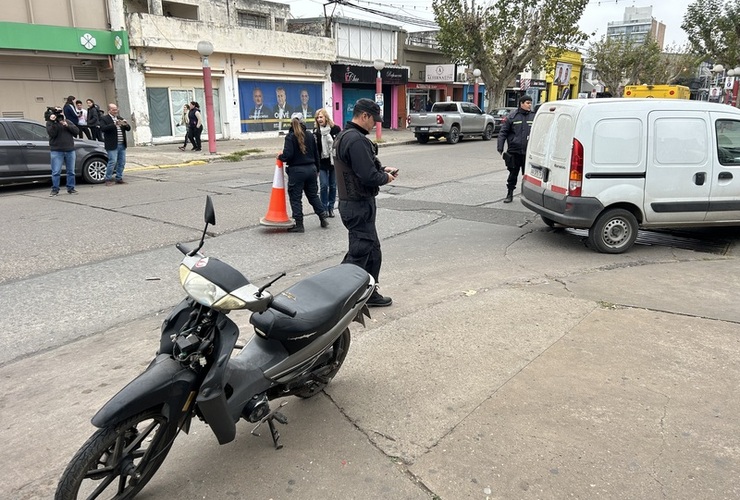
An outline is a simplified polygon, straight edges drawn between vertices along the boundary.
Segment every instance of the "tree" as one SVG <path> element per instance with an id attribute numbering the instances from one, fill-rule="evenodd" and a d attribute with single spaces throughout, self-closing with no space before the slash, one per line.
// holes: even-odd
<path id="1" fill-rule="evenodd" d="M 599 40 L 590 44 L 588 61 L 593 64 L 600 79 L 615 96 L 621 95 L 621 86 L 631 84 L 673 84 L 680 78 L 685 78 L 693 74 L 701 59 L 689 52 L 688 47 L 669 46 L 663 53 L 657 42 L 650 37 L 643 43 L 635 43 L 626 38 L 616 39 L 603 37 Z"/>
<path id="2" fill-rule="evenodd" d="M 681 28 L 686 32 L 690 41 L 692 51 L 709 59 L 713 62 L 732 68 L 740 65 L 740 0 L 728 0 L 723 4 L 721 0 L 697 0 L 688 6 Z"/>
<path id="3" fill-rule="evenodd" d="M 570 45 L 583 43 L 588 37 L 578 29 L 577 24 L 589 0 L 562 0 L 555 2 L 548 0 L 495 0 L 487 6 L 476 5 L 475 0 L 433 0 L 434 19 L 440 27 L 437 38 L 440 49 L 456 63 L 466 63 L 470 68 L 479 68 L 486 85 L 489 109 L 502 103 L 506 87 L 517 75 L 528 67 L 533 69 L 545 67 L 549 59 L 557 56 Z"/>

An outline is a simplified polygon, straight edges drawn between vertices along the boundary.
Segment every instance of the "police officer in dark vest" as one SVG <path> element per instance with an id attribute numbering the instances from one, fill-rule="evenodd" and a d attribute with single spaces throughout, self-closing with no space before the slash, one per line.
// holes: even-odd
<path id="1" fill-rule="evenodd" d="M 498 136 L 497 151 L 502 154 L 509 172 L 507 183 L 507 193 L 504 203 L 511 203 L 513 199 L 513 194 L 516 187 L 519 171 L 524 172 L 526 152 L 531 128 L 534 117 L 532 110 L 532 97 L 525 95 L 519 99 L 519 107 L 506 118 Z M 508 143 L 507 151 L 504 152 L 504 142 Z"/>
<path id="2" fill-rule="evenodd" d="M 380 186 L 393 182 L 398 174 L 398 169 L 382 166 L 377 156 L 377 146 L 366 136 L 376 126 L 383 126 L 379 107 L 373 100 L 362 98 L 355 103 L 352 119 L 334 141 L 335 157 L 335 167 L 339 200 L 339 210 L 343 224 L 348 229 L 349 249 L 344 258 L 342 263 L 351 263 L 363 268 L 378 282 L 382 259 L 380 243 L 376 229 L 376 198 Z M 381 295 L 376 288 L 366 305 L 371 306 L 388 306 L 392 304 L 392 299 Z"/>

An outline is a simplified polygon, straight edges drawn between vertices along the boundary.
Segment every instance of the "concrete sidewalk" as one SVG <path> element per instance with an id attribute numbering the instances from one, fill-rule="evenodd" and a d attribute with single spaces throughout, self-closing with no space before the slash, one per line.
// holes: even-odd
<path id="1" fill-rule="evenodd" d="M 240 139 L 217 141 L 215 154 L 209 154 L 207 137 L 203 137 L 202 151 L 196 152 L 190 150 L 190 145 L 184 152 L 177 149 L 182 143 L 145 146 L 135 146 L 127 148 L 126 170 L 130 172 L 146 168 L 166 168 L 187 165 L 201 164 L 216 161 L 240 161 L 235 157 L 240 156 L 242 160 L 272 158 L 282 150 L 285 136 L 276 136 L 250 139 Z M 383 130 L 379 147 L 384 147 L 415 142 L 414 134 L 405 128 L 396 130 Z M 375 142 L 375 131 L 368 135 Z"/>

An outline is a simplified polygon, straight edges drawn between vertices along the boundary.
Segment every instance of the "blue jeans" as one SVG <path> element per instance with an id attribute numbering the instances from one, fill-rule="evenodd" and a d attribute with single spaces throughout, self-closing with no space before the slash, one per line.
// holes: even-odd
<path id="1" fill-rule="evenodd" d="M 112 178 L 114 166 L 115 166 L 115 176 L 116 180 L 122 180 L 123 172 L 125 166 L 126 156 L 126 148 L 122 145 L 118 145 L 115 150 L 107 150 L 108 160 L 106 171 L 105 180 L 108 181 L 114 180 Z"/>
<path id="2" fill-rule="evenodd" d="M 332 167 L 330 170 L 319 170 L 320 192 L 320 196 L 321 202 L 326 211 L 333 210 L 336 199 L 336 175 L 335 171 Z"/>
<path id="3" fill-rule="evenodd" d="M 52 187 L 53 191 L 59 191 L 60 187 L 60 180 L 63 162 L 65 164 L 67 173 L 66 178 L 66 187 L 68 191 L 75 188 L 75 167 L 76 153 L 73 149 L 72 151 L 50 151 L 52 179 Z"/>

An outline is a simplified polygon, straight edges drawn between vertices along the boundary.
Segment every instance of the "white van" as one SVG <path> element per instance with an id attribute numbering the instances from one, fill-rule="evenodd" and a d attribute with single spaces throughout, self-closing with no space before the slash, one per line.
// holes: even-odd
<path id="1" fill-rule="evenodd" d="M 634 99 L 581 99 L 543 103 L 534 120 L 527 151 L 521 201 L 528 208 L 539 214 L 546 224 L 589 229 L 588 243 L 591 248 L 606 253 L 623 253 L 633 245 L 639 227 L 649 228 L 692 227 L 715 225 L 740 225 L 740 110 L 727 105 L 697 101 L 670 99 Z"/>

